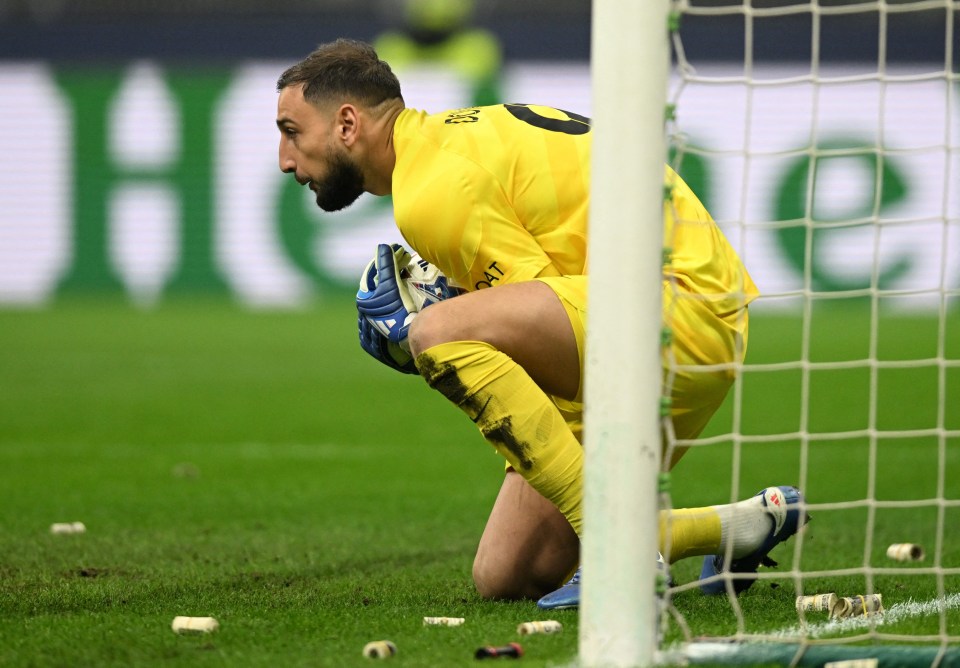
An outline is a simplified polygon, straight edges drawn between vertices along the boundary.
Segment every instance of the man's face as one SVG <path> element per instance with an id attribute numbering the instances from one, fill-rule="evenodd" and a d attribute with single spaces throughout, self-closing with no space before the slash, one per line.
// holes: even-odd
<path id="1" fill-rule="evenodd" d="M 363 176 L 361 170 L 352 160 L 342 143 L 337 140 L 337 128 L 334 115 L 325 113 L 305 100 L 302 93 L 302 85 L 286 87 L 280 92 L 278 102 L 277 125 L 280 132 L 279 163 L 281 171 L 292 174 L 301 185 L 308 185 L 316 196 L 317 205 L 325 211 L 338 211 L 353 203 L 364 191 Z"/>

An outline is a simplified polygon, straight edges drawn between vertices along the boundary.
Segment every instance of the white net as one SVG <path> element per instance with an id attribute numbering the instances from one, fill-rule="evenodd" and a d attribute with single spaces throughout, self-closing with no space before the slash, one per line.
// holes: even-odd
<path id="1" fill-rule="evenodd" d="M 757 583 L 740 595 L 702 596 L 698 589 L 699 564 L 675 563 L 664 645 L 721 662 L 717 647 L 694 642 L 705 638 L 770 643 L 785 653 L 754 660 L 800 663 L 832 656 L 869 656 L 873 648 L 904 644 L 919 665 L 945 660 L 960 642 L 960 94 L 959 3 L 942 0 L 895 2 L 688 1 L 674 2 L 670 135 L 672 164 L 701 197 L 748 268 L 762 295 L 752 304 L 748 353 L 725 405 L 697 441 L 680 441 L 668 433 L 667 447 L 692 446 L 673 474 L 665 503 L 677 507 L 707 505 L 745 498 L 770 485 L 797 485 L 805 495 L 812 523 L 770 554 L 780 567 L 760 569 Z M 797 609 L 797 597 L 834 593 L 817 609 Z M 903 648 L 880 655 L 881 664 Z"/>

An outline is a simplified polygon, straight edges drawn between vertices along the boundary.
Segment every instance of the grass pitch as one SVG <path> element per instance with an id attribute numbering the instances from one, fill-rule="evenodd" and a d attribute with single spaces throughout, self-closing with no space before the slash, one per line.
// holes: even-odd
<path id="1" fill-rule="evenodd" d="M 476 647 L 519 640 L 526 649 L 523 666 L 569 663 L 576 655 L 577 613 L 540 613 L 532 602 L 494 603 L 479 600 L 469 580 L 473 552 L 502 477 L 502 462 L 463 416 L 416 378 L 393 373 L 365 356 L 356 344 L 354 307 L 347 298 L 301 312 L 251 312 L 222 303 L 175 303 L 144 312 L 113 302 L 73 301 L 40 311 L 0 311 L 0 653 L 0 665 L 195 666 L 369 666 L 360 651 L 371 640 L 390 639 L 400 648 L 391 666 L 472 666 Z M 931 559 L 896 574 L 865 574 L 862 566 L 891 566 L 882 553 L 894 541 L 940 546 L 940 566 L 960 567 L 960 509 L 870 507 L 854 503 L 873 489 L 879 500 L 960 499 L 960 443 L 923 430 L 960 428 L 960 370 L 922 364 L 898 369 L 769 369 L 745 375 L 740 414 L 728 402 L 705 436 L 723 434 L 736 422 L 744 434 L 781 434 L 769 442 L 739 445 L 725 440 L 692 450 L 673 475 L 674 504 L 689 507 L 746 496 L 770 484 L 794 484 L 806 473 L 808 499 L 822 507 L 805 533 L 803 555 L 795 562 L 792 540 L 773 553 L 782 566 L 733 603 L 683 588 L 695 579 L 700 560 L 677 563 L 675 607 L 693 635 L 779 632 L 797 627 L 791 566 L 823 574 L 804 579 L 804 592 L 862 593 L 871 585 L 890 606 L 960 590 L 960 577 L 930 574 Z M 884 318 L 874 347 L 880 359 L 960 358 L 960 319 L 954 311 L 941 338 L 935 319 Z M 810 338 L 811 360 L 838 362 L 865 358 L 871 352 L 865 311 L 817 313 Z M 802 350 L 799 319 L 756 315 L 752 324 L 749 363 L 796 361 Z M 210 636 L 176 636 L 169 627 L 176 615 L 215 616 L 222 628 Z M 913 615 L 879 631 L 938 635 L 938 615 Z M 559 635 L 518 637 L 517 624 L 548 617 L 565 624 Z M 468 623 L 459 628 L 425 628 L 423 616 L 464 616 Z M 88 527 L 83 535 L 50 535 L 50 524 L 80 520 Z M 813 443 L 801 459 L 801 431 L 836 435 Z M 904 431 L 903 438 L 871 439 L 870 429 Z M 956 635 L 960 612 L 950 609 L 945 624 Z M 682 627 L 674 622 L 667 641 L 682 638 Z M 730 477 L 735 455 L 742 459 L 736 482 Z"/>

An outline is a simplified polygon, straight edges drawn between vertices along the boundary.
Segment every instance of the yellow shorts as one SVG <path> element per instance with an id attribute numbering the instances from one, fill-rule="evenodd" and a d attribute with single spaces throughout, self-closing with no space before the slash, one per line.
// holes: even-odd
<path id="1" fill-rule="evenodd" d="M 736 369 L 678 369 L 674 366 L 703 366 L 725 364 L 742 361 L 746 350 L 748 329 L 747 307 L 730 314 L 719 315 L 713 312 L 703 298 L 669 282 L 663 282 L 663 323 L 672 330 L 671 345 L 662 352 L 662 376 L 657 382 L 669 380 L 673 428 L 677 439 L 694 439 L 699 435 L 722 403 L 736 375 Z M 585 359 L 588 278 L 584 276 L 538 277 L 557 294 L 566 310 L 576 337 L 581 367 L 581 384 L 576 399 L 571 401 L 556 397 L 551 397 L 578 440 L 582 442 L 583 396 L 583 367 Z M 687 448 L 678 448 L 671 460 L 675 463 Z"/>

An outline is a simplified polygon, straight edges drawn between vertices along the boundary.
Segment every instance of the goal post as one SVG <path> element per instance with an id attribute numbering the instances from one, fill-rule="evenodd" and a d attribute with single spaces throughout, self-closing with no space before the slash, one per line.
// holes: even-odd
<path id="1" fill-rule="evenodd" d="M 666 152 L 663 120 L 669 67 L 668 0 L 632 2 L 597 0 L 593 1 L 591 67 L 593 98 L 589 268 L 590 325 L 586 342 L 584 435 L 585 441 L 583 576 L 578 653 L 583 666 L 635 666 L 652 664 L 656 645 L 657 618 L 654 587 L 657 534 L 657 484 L 661 447 L 659 412 L 661 365 L 660 361 L 663 168 Z"/>

